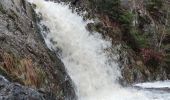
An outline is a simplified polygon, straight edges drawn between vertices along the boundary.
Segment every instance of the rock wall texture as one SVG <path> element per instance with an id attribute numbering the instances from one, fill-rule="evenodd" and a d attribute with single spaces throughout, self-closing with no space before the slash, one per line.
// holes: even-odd
<path id="1" fill-rule="evenodd" d="M 20 84 L 14 83 L 9 82 L 9 81 L 2 76 L 0 76 L 0 88 L 1 86 L 0 93 L 0 100 L 44 100 L 46 99 L 44 94 L 42 93 L 40 93 L 35 90 L 34 89 L 22 86 Z"/>
<path id="2" fill-rule="evenodd" d="M 9 81 L 13 82 L 17 82 L 23 85 L 31 87 L 37 89 L 42 92 L 48 94 L 48 99 L 46 100 L 51 100 L 56 99 L 63 100 L 67 98 L 69 98 L 69 100 L 73 100 L 75 99 L 75 95 L 73 87 L 71 80 L 65 71 L 63 63 L 60 60 L 56 55 L 57 54 L 53 52 L 48 49 L 40 33 L 39 26 L 38 28 L 37 21 L 38 19 L 33 9 L 33 8 L 34 7 L 24 0 L 0 0 L 0 74 L 4 76 L 9 79 Z M 22 99 L 18 99 L 16 100 L 20 100 Z"/>

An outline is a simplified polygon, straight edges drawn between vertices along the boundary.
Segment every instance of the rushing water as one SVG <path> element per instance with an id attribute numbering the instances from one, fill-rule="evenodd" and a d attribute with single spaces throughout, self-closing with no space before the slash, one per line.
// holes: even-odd
<path id="1" fill-rule="evenodd" d="M 159 91 L 156 96 L 156 92 L 150 91 L 143 91 L 130 88 L 124 88 L 120 86 L 117 82 L 117 80 L 121 75 L 119 68 L 116 62 L 110 60 L 109 54 L 105 50 L 111 48 L 112 44 L 109 40 L 104 40 L 99 33 L 91 33 L 86 30 L 86 26 L 89 21 L 83 21 L 83 18 L 74 13 L 69 9 L 68 5 L 65 5 L 57 3 L 49 2 L 42 0 L 31 0 L 29 1 L 37 5 L 36 12 L 41 14 L 43 19 L 40 23 L 48 27 L 50 31 L 45 38 L 46 42 L 48 46 L 54 49 L 61 49 L 61 55 L 60 57 L 64 64 L 70 76 L 75 84 L 75 89 L 79 100 L 170 100 L 170 99 L 166 96 L 170 94 L 160 92 L 164 94 L 162 96 Z M 51 40 L 56 43 L 51 45 L 49 42 Z"/>
<path id="2" fill-rule="evenodd" d="M 134 86 L 145 88 L 152 88 L 156 89 L 165 88 L 169 88 L 170 90 L 170 81 L 159 81 L 155 82 L 151 82 L 143 83 L 135 84 Z"/>

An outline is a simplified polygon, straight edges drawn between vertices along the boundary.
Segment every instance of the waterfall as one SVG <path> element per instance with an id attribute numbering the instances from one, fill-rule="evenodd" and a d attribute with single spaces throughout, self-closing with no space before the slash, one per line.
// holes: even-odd
<path id="1" fill-rule="evenodd" d="M 66 5 L 59 3 L 54 3 L 49 1 L 39 0 L 30 0 L 30 2 L 36 4 L 36 12 L 41 14 L 43 19 L 40 24 L 47 26 L 49 28 L 50 32 L 46 34 L 45 40 L 48 46 L 52 48 L 57 50 L 57 49 L 61 50 L 60 57 L 64 64 L 66 68 L 68 73 L 73 81 L 75 85 L 75 90 L 79 100 L 158 100 L 149 97 L 144 93 L 138 90 L 132 89 L 126 89 L 120 86 L 117 81 L 121 75 L 118 65 L 115 61 L 110 61 L 109 53 L 105 51 L 112 47 L 110 39 L 104 40 L 100 34 L 95 32 L 91 33 L 86 30 L 86 26 L 89 21 L 84 21 L 83 18 L 70 10 L 68 5 Z M 50 45 L 49 41 L 53 41 L 54 43 Z"/>

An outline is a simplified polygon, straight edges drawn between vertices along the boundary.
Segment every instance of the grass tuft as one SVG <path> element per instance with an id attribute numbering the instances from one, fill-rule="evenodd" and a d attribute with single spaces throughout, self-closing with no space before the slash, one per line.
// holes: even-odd
<path id="1" fill-rule="evenodd" d="M 3 71 L 5 71 L 6 74 L 14 81 L 20 82 L 20 83 L 25 85 L 30 86 L 40 87 L 41 85 L 44 81 L 46 76 L 44 71 L 39 67 L 36 66 L 36 64 L 34 64 L 32 60 L 29 58 L 18 59 L 11 55 L 7 53 L 3 53 L 3 55 L 1 52 L 0 56 L 2 57 L 2 65 L 0 67 Z"/>

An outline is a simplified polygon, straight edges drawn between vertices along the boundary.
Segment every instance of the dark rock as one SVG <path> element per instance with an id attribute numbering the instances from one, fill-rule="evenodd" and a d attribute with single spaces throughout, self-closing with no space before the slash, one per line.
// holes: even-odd
<path id="1" fill-rule="evenodd" d="M 45 100 L 45 98 L 43 96 L 45 95 L 38 92 L 34 89 L 22 86 L 22 85 L 16 83 L 12 83 L 10 82 L 2 76 L 0 76 L 0 100 Z"/>

